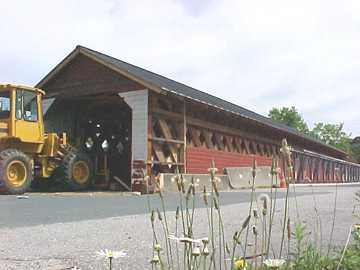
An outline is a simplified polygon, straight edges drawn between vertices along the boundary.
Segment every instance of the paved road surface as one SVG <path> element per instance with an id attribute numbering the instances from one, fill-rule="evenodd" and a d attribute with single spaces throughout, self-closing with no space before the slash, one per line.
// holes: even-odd
<path id="1" fill-rule="evenodd" d="M 143 214 L 148 212 L 148 197 L 150 201 L 152 208 L 161 208 L 160 201 L 158 195 L 140 196 L 132 195 L 128 193 L 123 194 L 119 193 L 89 192 L 84 193 L 59 193 L 41 194 L 33 193 L 27 194 L 30 199 L 18 199 L 17 196 L 0 196 L 0 210 L 1 216 L 0 223 L 0 227 L 22 227 L 38 225 L 101 219 L 112 217 Z M 223 205 L 228 205 L 250 201 L 250 193 L 247 191 L 240 192 L 223 192 L 221 203 Z M 177 206 L 177 193 L 166 194 L 165 199 L 167 203 L 167 209 L 171 211 L 175 211 Z M 196 206 L 200 208 L 205 207 L 200 196 L 197 196 Z M 283 198 L 286 193 L 280 192 L 278 198 Z M 296 195 L 300 196 L 308 194 L 307 192 L 300 192 Z M 326 191 L 322 192 L 317 191 L 316 194 L 326 194 Z"/>
<path id="2" fill-rule="evenodd" d="M 96 250 L 105 248 L 120 249 L 126 249 L 130 256 L 120 262 L 122 269 L 150 269 L 148 262 L 151 255 L 152 238 L 147 210 L 147 202 L 149 198 L 152 208 L 160 208 L 160 203 L 157 195 L 142 196 L 114 193 L 100 193 L 79 193 L 42 194 L 30 193 L 28 199 L 19 199 L 15 196 L 0 196 L 0 269 L 63 269 L 75 265 L 83 269 L 103 269 L 103 262 L 94 256 Z M 297 188 L 296 197 L 300 209 L 299 213 L 301 221 L 306 223 L 309 232 L 314 232 L 315 217 L 314 206 L 319 210 L 322 221 L 322 227 L 325 239 L 330 229 L 335 187 L 322 187 L 320 188 Z M 248 190 L 233 192 L 221 192 L 221 202 L 224 221 L 228 240 L 238 228 L 247 214 L 250 195 Z M 354 222 L 351 212 L 353 203 L 354 194 L 360 187 L 339 187 L 338 192 L 338 205 L 335 240 L 337 244 L 342 244 L 345 240 L 349 226 Z M 207 235 L 206 212 L 199 195 L 194 234 L 200 237 Z M 168 211 L 175 211 L 177 204 L 177 194 L 171 193 L 165 195 Z M 296 219 L 295 198 L 291 193 L 291 216 Z M 279 192 L 278 213 L 283 205 L 284 190 Z M 173 219 L 169 216 L 171 229 L 174 225 Z M 280 216 L 275 225 L 279 227 L 281 221 Z M 116 261 L 115 267 L 119 270 L 120 264 Z M 259 190 L 257 194 L 269 191 Z"/>

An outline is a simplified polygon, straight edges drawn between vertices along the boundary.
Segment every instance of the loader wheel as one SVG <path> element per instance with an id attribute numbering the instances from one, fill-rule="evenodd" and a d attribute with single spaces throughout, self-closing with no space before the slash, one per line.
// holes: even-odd
<path id="1" fill-rule="evenodd" d="M 31 159 L 27 155 L 20 151 L 16 149 L 6 149 L 0 153 L 0 187 L 8 194 L 22 194 L 27 191 L 30 187 L 33 177 L 31 165 Z"/>
<path id="2" fill-rule="evenodd" d="M 92 177 L 93 173 L 92 162 L 86 154 L 72 150 L 65 157 L 63 161 L 64 177 L 65 175 L 64 181 L 74 190 L 83 190 L 89 188 L 92 182 Z"/>

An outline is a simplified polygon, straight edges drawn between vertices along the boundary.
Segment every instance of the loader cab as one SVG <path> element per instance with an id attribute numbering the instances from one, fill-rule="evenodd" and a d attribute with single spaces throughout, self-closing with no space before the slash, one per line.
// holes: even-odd
<path id="1" fill-rule="evenodd" d="M 9 135 L 9 128 L 11 105 L 10 95 L 10 91 L 0 91 L 0 138 L 5 137 Z"/>
<path id="2" fill-rule="evenodd" d="M 6 84 L 7 85 L 0 85 L 0 137 L 15 138 L 24 143 L 42 144 L 44 140 L 44 132 L 41 101 L 44 93 L 42 90 L 26 86 Z"/>

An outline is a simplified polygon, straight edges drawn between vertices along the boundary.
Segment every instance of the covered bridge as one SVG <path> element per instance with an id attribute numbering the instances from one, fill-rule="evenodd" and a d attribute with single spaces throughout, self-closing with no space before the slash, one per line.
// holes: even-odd
<path id="1" fill-rule="evenodd" d="M 272 157 L 279 155 L 279 148 L 282 138 L 286 138 L 294 150 L 293 154 L 295 179 L 299 182 L 309 179 L 315 182 L 344 181 L 360 181 L 360 165 L 349 162 L 346 153 L 303 134 L 287 126 L 275 122 L 266 117 L 229 102 L 186 85 L 96 51 L 78 45 L 69 55 L 43 78 L 36 86 L 45 90 L 50 106 L 45 116 L 48 131 L 67 132 L 73 144 L 92 153 L 98 177 L 121 179 L 128 186 L 135 186 L 141 183 L 144 171 L 155 174 L 162 173 L 173 173 L 176 167 L 187 174 L 205 174 L 212 159 L 221 172 L 225 167 L 245 167 L 250 166 L 254 156 L 260 166 L 270 166 Z"/>

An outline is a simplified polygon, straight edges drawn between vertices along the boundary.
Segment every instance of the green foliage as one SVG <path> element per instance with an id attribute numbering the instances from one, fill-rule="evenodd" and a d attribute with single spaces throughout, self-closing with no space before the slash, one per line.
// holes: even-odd
<path id="1" fill-rule="evenodd" d="M 304 225 L 300 223 L 296 223 L 294 229 L 293 235 L 296 241 L 296 250 L 297 256 L 301 256 L 300 255 L 302 251 L 301 249 L 302 247 L 302 243 L 305 236 L 305 225 Z"/>
<path id="2" fill-rule="evenodd" d="M 268 115 L 271 119 L 296 129 L 301 132 L 309 135 L 328 144 L 344 151 L 345 152 L 356 161 L 360 162 L 360 137 L 353 140 L 350 138 L 350 134 L 347 134 L 343 129 L 343 123 L 335 124 L 328 123 L 324 123 L 320 122 L 315 124 L 314 128 L 311 130 L 309 129 L 307 124 L 301 115 L 293 105 L 292 107 L 272 108 Z"/>
<path id="3" fill-rule="evenodd" d="M 359 229 L 355 229 L 352 234 L 353 236 L 353 244 L 347 248 L 345 252 L 344 257 L 339 268 L 339 270 L 356 270 L 360 269 L 360 233 Z"/>
<path id="4" fill-rule="evenodd" d="M 320 254 L 318 250 L 316 249 L 311 245 L 310 245 L 305 248 L 305 249 L 295 260 L 293 264 L 291 269 L 294 270 L 317 270 L 334 269 L 334 264 L 333 260 L 329 257 Z"/>
<path id="5" fill-rule="evenodd" d="M 355 160 L 360 163 L 360 136 L 358 137 L 356 137 L 351 143 L 351 147 L 352 155 Z"/>
<path id="6" fill-rule="evenodd" d="M 343 150 L 344 151 L 350 154 L 351 152 L 351 140 L 349 135 L 343 131 L 343 123 L 338 124 L 320 123 L 316 123 L 314 127 L 310 133 L 310 135 L 324 142 L 325 143 Z"/>
<path id="7" fill-rule="evenodd" d="M 296 270 L 309 270 L 320 269 L 318 270 L 327 269 L 334 269 L 334 260 L 327 256 L 322 255 L 315 247 L 310 244 L 308 245 L 304 245 L 304 241 L 306 234 L 306 226 L 300 223 L 296 223 L 294 228 L 293 235 L 295 239 L 296 243 L 296 251 L 294 255 L 294 259 L 292 263 L 288 264 L 287 269 Z"/>
<path id="8" fill-rule="evenodd" d="M 309 131 L 308 127 L 301 115 L 299 113 L 293 105 L 291 108 L 284 107 L 280 108 L 281 109 L 275 108 L 271 109 L 268 116 L 273 120 L 280 122 L 288 126 L 296 129 L 301 132 L 306 133 L 310 132 Z"/>

